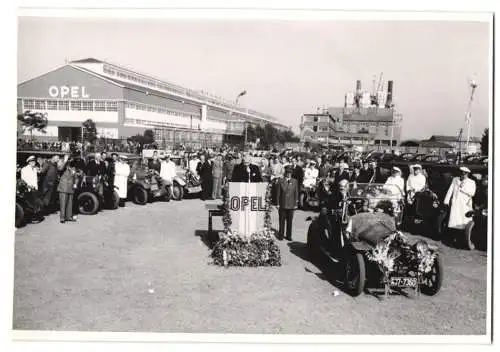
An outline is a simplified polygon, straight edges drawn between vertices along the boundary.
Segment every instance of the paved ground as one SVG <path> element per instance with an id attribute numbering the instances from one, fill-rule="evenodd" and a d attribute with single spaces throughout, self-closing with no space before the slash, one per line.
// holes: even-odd
<path id="1" fill-rule="evenodd" d="M 210 264 L 209 249 L 201 239 L 208 224 L 203 202 L 195 199 L 178 202 L 148 204 L 142 207 L 131 204 L 125 208 L 84 217 L 76 223 L 59 224 L 57 214 L 41 223 L 18 229 L 16 234 L 15 265 L 14 329 L 105 331 L 249 333 L 362 334 L 486 334 L 486 253 L 478 251 L 468 252 L 441 245 L 445 274 L 442 290 L 437 296 L 414 298 L 395 295 L 384 301 L 366 293 L 353 299 L 335 287 L 318 268 L 309 262 L 305 246 L 307 224 L 304 220 L 310 213 L 296 212 L 294 242 L 280 242 L 283 266 L 275 268 L 221 268 Z M 273 214 L 273 224 L 277 223 L 276 214 Z M 219 220 L 214 225 L 223 228 Z M 334 291 L 340 291 L 340 295 L 334 297 Z"/>

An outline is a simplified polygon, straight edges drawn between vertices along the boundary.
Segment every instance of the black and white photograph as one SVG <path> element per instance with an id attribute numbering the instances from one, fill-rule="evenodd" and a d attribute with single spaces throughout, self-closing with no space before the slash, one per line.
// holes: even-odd
<path id="1" fill-rule="evenodd" d="M 314 16 L 221 17 L 145 16 L 117 16 L 105 10 L 98 16 L 54 14 L 29 10 L 18 12 L 17 83 L 15 208 L 13 266 L 12 334 L 19 339 L 52 333 L 132 333 L 186 334 L 205 334 L 287 336 L 351 337 L 354 343 L 357 335 L 413 336 L 415 341 L 466 336 L 476 342 L 491 343 L 492 198 L 493 144 L 493 14 L 489 13 L 376 15 L 369 12 L 325 13 Z"/>

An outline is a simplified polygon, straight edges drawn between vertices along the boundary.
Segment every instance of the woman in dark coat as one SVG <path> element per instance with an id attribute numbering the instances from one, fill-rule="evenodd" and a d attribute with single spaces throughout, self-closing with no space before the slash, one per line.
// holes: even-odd
<path id="1" fill-rule="evenodd" d="M 206 160 L 205 155 L 201 155 L 200 158 L 200 162 L 199 162 L 196 170 L 201 179 L 201 183 L 202 191 L 201 199 L 204 200 L 210 199 L 212 195 L 212 189 L 213 185 L 212 184 L 213 180 L 212 169 L 212 164 L 210 161 Z"/>

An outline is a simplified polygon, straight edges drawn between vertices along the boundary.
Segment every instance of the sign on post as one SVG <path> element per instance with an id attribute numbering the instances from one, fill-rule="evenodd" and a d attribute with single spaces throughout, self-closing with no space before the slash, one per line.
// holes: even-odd
<path id="1" fill-rule="evenodd" d="M 264 227 L 264 223 L 266 207 L 265 199 L 266 195 L 267 183 L 249 183 L 231 182 L 229 185 L 229 203 L 228 205 L 232 223 L 231 228 L 232 231 L 236 231 L 241 234 L 250 235 L 265 228 Z"/>

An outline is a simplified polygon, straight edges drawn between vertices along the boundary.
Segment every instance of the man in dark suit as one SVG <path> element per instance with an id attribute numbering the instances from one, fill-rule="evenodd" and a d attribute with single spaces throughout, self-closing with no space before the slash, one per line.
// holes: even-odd
<path id="1" fill-rule="evenodd" d="M 286 240 L 292 240 L 292 228 L 293 214 L 298 202 L 298 187 L 297 180 L 292 178 L 292 172 L 290 168 L 285 169 L 285 177 L 281 179 L 278 183 L 277 201 L 279 217 L 279 232 L 278 239 L 283 240 L 284 229 L 286 224 Z"/>
<path id="2" fill-rule="evenodd" d="M 95 158 L 89 161 L 86 167 L 86 174 L 89 176 L 98 176 L 96 175 L 102 176 L 106 174 L 106 167 L 105 163 L 101 158 L 101 154 L 96 152 L 95 157 Z"/>
<path id="3" fill-rule="evenodd" d="M 339 164 L 339 168 L 335 174 L 335 184 L 337 185 L 343 180 L 348 180 L 350 179 L 350 175 L 348 171 L 348 166 L 346 163 L 342 162 Z"/>
<path id="4" fill-rule="evenodd" d="M 244 154 L 242 158 L 242 162 L 234 167 L 232 178 L 231 182 L 262 182 L 262 178 L 260 170 L 257 165 L 250 164 L 250 159 L 248 154 Z"/>
<path id="5" fill-rule="evenodd" d="M 60 160 L 59 155 L 55 154 L 52 157 L 50 161 L 44 164 L 44 166 L 41 172 L 44 175 L 42 185 L 42 199 L 44 207 L 44 211 L 46 215 L 50 214 L 55 210 L 54 207 L 56 192 L 57 184 L 59 176 L 59 172 L 63 170 L 65 162 L 67 161 L 67 155 L 63 161 Z"/>
<path id="6" fill-rule="evenodd" d="M 76 165 L 76 161 L 71 161 L 67 166 L 61 177 L 57 190 L 59 192 L 60 214 L 60 222 L 64 223 L 67 221 L 76 221 L 73 217 L 73 200 L 74 190 L 76 187 L 75 183 Z"/>
<path id="7" fill-rule="evenodd" d="M 200 161 L 197 166 L 196 170 L 201 180 L 202 194 L 201 196 L 202 200 L 207 200 L 211 198 L 212 194 L 213 181 L 212 168 L 212 163 L 208 160 L 206 160 L 206 157 L 203 153 L 200 157 Z"/>

